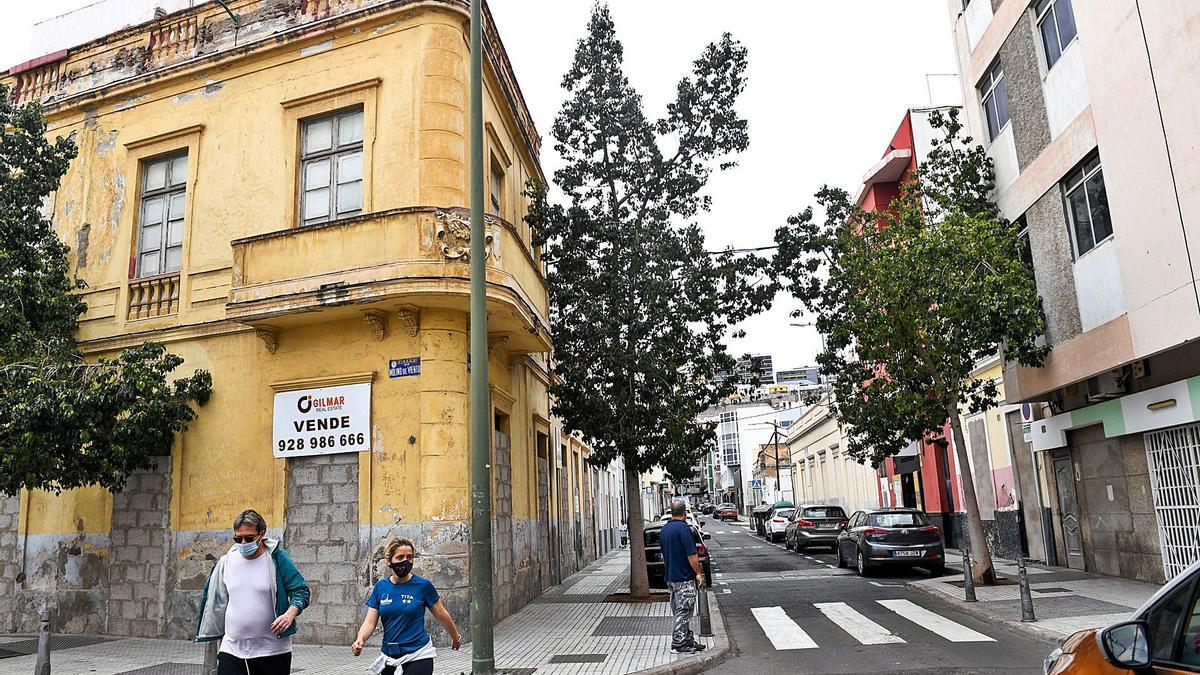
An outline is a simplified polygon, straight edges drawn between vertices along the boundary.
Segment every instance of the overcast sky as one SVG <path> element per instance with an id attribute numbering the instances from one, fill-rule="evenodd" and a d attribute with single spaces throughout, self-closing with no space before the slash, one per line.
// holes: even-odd
<path id="1" fill-rule="evenodd" d="M 741 113 L 749 120 L 751 141 L 737 168 L 716 177 L 709 186 L 714 208 L 701 219 L 711 248 L 771 245 L 774 229 L 813 201 L 811 196 L 825 183 L 857 192 L 863 175 L 881 156 L 908 107 L 961 102 L 956 79 L 933 76 L 956 71 L 946 0 L 676 0 L 609 0 L 619 37 L 625 46 L 627 76 L 643 96 L 648 115 L 659 117 L 679 81 L 706 44 L 728 31 L 749 48 L 749 86 L 741 101 Z M 564 97 L 559 84 L 588 21 L 592 0 L 489 0 L 522 90 L 544 140 L 542 161 L 548 176 L 559 166 L 548 131 Z M 777 369 L 812 363 L 820 343 L 813 329 L 789 327 L 795 300 L 781 295 L 771 311 L 746 323 L 747 337 L 731 344 L 735 353 L 771 353 Z M 0 69 L 34 58 L 28 38 L 33 23 L 87 4 L 94 0 L 39 0 L 35 2 L 5 2 L 5 20 L 0 23 Z"/>

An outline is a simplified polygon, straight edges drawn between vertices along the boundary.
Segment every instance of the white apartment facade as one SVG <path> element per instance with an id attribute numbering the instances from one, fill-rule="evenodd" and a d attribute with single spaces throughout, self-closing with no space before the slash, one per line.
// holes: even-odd
<path id="1" fill-rule="evenodd" d="M 858 462 L 847 453 L 847 437 L 844 428 L 833 415 L 827 395 L 807 410 L 789 427 L 786 442 L 790 455 L 792 489 L 795 503 L 821 503 L 841 506 L 849 514 L 859 510 L 879 507 L 878 475 L 875 468 Z"/>
<path id="2" fill-rule="evenodd" d="M 1049 559 L 1061 565 L 1152 582 L 1171 577 L 1200 556 L 1194 525 L 1200 521 L 1200 291 L 1200 165 L 1192 158 L 1200 133 L 1200 49 L 1200 3 L 1185 0 L 946 0 L 952 17 L 969 129 L 996 163 L 996 200 L 1004 216 L 1022 229 L 1048 320 L 1046 339 L 1053 351 L 1043 368 L 1027 369 L 1006 364 L 1004 381 L 1009 403 L 1030 403 L 1033 484 L 1038 486 Z"/>

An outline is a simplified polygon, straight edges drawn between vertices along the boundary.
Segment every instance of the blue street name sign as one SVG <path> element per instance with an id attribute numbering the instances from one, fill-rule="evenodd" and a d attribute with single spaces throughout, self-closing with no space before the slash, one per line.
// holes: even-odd
<path id="1" fill-rule="evenodd" d="M 389 361 L 389 377 L 394 378 L 420 375 L 421 371 L 421 362 L 420 357 L 410 357 L 412 358 L 394 359 Z"/>

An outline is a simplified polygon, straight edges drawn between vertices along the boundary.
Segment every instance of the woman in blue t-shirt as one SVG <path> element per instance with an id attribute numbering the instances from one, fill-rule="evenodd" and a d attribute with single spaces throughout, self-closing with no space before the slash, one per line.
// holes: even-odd
<path id="1" fill-rule="evenodd" d="M 372 663 L 371 671 L 379 675 L 432 675 L 436 652 L 425 626 L 424 616 L 427 608 L 452 637 L 452 649 L 459 650 L 461 639 L 454 621 L 440 600 L 439 594 L 429 580 L 412 574 L 415 551 L 413 543 L 404 537 L 391 540 L 384 557 L 393 573 L 377 582 L 366 602 L 368 609 L 366 617 L 351 648 L 355 656 L 361 655 L 365 641 L 374 633 L 380 617 L 383 621 L 383 639 L 380 656 Z"/>

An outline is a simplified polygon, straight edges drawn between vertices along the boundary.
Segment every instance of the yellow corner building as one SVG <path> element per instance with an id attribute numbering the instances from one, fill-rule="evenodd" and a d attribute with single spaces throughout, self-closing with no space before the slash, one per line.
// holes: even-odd
<path id="1" fill-rule="evenodd" d="M 53 135 L 72 136 L 81 150 L 49 206 L 78 276 L 88 283 L 79 337 L 84 353 L 97 358 L 152 339 L 184 358 L 183 374 L 202 367 L 214 375 L 214 396 L 156 470 L 136 475 L 118 495 L 97 489 L 0 497 L 0 569 L 15 570 L 0 580 L 0 630 L 32 630 L 41 604 L 50 601 L 56 631 L 190 639 L 200 590 L 215 558 L 229 549 L 232 518 L 246 507 L 260 511 L 314 588 L 314 601 L 299 622 L 303 641 L 346 644 L 353 640 L 361 605 L 387 540 L 401 534 L 419 542 L 418 573 L 432 579 L 461 627 L 468 624 L 468 294 L 468 5 L 462 0 L 232 0 L 229 13 L 213 1 L 155 18 L 16 67 L 3 78 L 17 103 L 41 100 Z M 485 80 L 489 357 L 492 410 L 496 615 L 505 617 L 616 542 L 618 481 L 586 465 L 587 446 L 561 431 L 549 412 L 550 350 L 547 281 L 524 216 L 524 183 L 540 179 L 539 138 L 490 15 L 485 25 Z"/>

